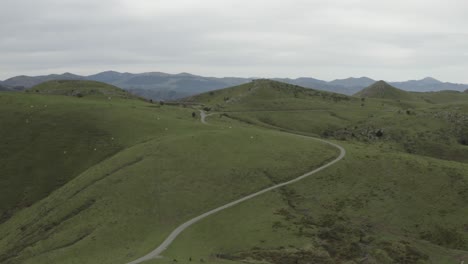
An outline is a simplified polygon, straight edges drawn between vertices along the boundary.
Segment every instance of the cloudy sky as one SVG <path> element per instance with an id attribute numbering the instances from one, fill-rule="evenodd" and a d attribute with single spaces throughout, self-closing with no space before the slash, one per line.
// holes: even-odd
<path id="1" fill-rule="evenodd" d="M 187 72 L 209 76 L 276 77 L 293 77 L 306 76 L 329 80 L 337 78 L 368 76 L 372 78 L 392 81 L 422 78 L 432 76 L 447 81 L 468 83 L 468 1 L 462 0 L 103 0 L 0 0 L 0 79 L 22 74 L 30 75 L 69 72 L 88 74 L 106 70 L 135 72 L 158 71 L 172 73 Z"/>

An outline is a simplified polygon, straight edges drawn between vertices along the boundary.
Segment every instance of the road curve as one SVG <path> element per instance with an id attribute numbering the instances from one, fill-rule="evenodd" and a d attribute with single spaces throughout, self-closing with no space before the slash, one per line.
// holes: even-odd
<path id="1" fill-rule="evenodd" d="M 200 112 L 200 120 L 203 124 L 207 124 L 206 119 L 207 116 L 210 116 L 206 114 L 203 110 L 199 110 Z"/>
<path id="2" fill-rule="evenodd" d="M 191 219 L 177 227 L 157 248 L 146 255 L 138 259 L 126 264 L 136 264 L 156 258 L 160 257 L 160 254 L 167 249 L 168 246 L 174 241 L 177 236 L 190 226 L 203 219 L 218 212 L 223 210 L 234 206 L 238 204 L 251 199 L 264 193 L 295 183 L 304 179 L 305 178 L 323 170 L 329 167 L 338 162 L 345 157 L 346 153 L 345 149 L 339 145 L 322 139 L 306 136 L 300 135 L 296 135 L 296 136 L 314 140 L 327 144 L 339 149 L 340 153 L 339 156 L 332 161 L 312 171 L 306 173 L 292 180 L 275 185 L 262 190 L 239 199 L 202 214 L 196 217 Z M 207 124 L 206 120 L 205 120 L 208 115 L 203 111 L 200 111 L 201 123 Z"/>

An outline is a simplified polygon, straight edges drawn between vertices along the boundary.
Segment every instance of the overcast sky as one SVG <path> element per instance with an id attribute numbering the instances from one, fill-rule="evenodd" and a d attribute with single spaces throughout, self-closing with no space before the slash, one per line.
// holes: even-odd
<path id="1" fill-rule="evenodd" d="M 295 77 L 304 76 L 330 80 L 337 78 L 366 76 L 391 81 L 415 79 L 431 76 L 446 81 L 468 83 L 468 1 L 464 0 L 39 0 L 0 0 L 0 79 L 22 74 L 31 75 L 70 72 L 81 74 L 90 74 L 106 70 L 137 72 L 158 71 L 172 73 L 187 72 L 208 76 L 275 77 Z"/>

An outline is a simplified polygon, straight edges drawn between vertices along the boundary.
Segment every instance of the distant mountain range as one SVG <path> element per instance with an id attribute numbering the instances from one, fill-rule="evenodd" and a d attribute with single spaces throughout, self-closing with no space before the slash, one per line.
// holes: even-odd
<path id="1" fill-rule="evenodd" d="M 155 100 L 173 100 L 178 99 L 196 94 L 243 84 L 249 82 L 256 78 L 247 78 L 227 77 L 221 78 L 198 76 L 187 73 L 171 74 L 157 72 L 141 73 L 137 74 L 131 73 L 122 73 L 114 71 L 107 71 L 96 74 L 87 76 L 82 76 L 70 73 L 45 75 L 46 76 L 17 76 L 6 80 L 0 83 L 0 91 L 11 90 L 23 90 L 31 87 L 46 81 L 55 80 L 90 80 L 103 82 L 119 87 L 139 96 Z M 375 80 L 365 77 L 341 79 L 334 80 L 329 82 L 313 78 L 304 77 L 296 79 L 280 78 L 273 78 L 273 80 L 301 86 L 307 88 L 311 88 L 349 95 L 354 94 L 376 82 Z M 388 82 L 394 87 L 408 91 L 424 92 L 431 91 L 449 90 L 464 91 L 468 89 L 468 84 L 458 84 L 446 82 L 442 82 L 430 77 L 419 80 L 413 80 L 402 82 Z"/>

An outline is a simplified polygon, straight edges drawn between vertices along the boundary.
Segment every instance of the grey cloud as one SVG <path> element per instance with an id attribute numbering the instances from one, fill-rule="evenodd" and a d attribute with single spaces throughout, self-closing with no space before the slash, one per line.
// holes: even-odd
<path id="1" fill-rule="evenodd" d="M 468 3 L 460 0 L 406 0 L 386 1 L 364 0 L 255 0 L 245 1 L 223 0 L 103 0 L 99 1 L 83 0 L 3 0 L 0 11 L 0 80 L 18 74 L 46 74 L 55 71 L 72 71 L 82 74 L 89 74 L 101 70 L 189 72 L 213 76 L 230 76 L 289 77 L 308 76 L 326 79 L 365 75 L 378 79 L 399 80 L 420 78 L 429 75 L 448 81 L 468 82 L 464 72 L 468 65 L 468 19 L 463 12 L 468 9 Z"/>

